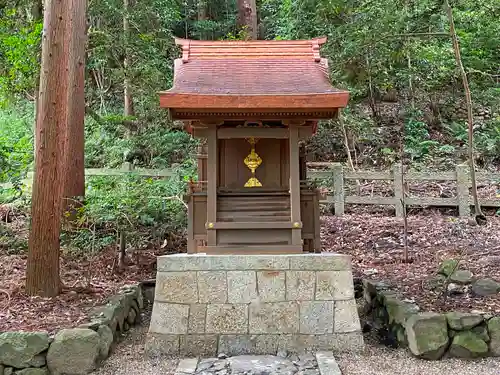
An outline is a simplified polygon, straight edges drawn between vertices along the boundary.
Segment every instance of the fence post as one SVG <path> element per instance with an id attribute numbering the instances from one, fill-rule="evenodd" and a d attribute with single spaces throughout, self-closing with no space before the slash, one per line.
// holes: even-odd
<path id="1" fill-rule="evenodd" d="M 340 216 L 344 214 L 344 181 L 343 168 L 342 164 L 338 163 L 334 163 L 333 166 L 334 200 L 335 215 Z"/>
<path id="2" fill-rule="evenodd" d="M 132 163 L 128 162 L 124 162 L 121 169 L 124 171 L 132 171 L 134 169 L 134 165 Z"/>
<path id="3" fill-rule="evenodd" d="M 457 197 L 460 217 L 470 217 L 469 189 L 469 170 L 467 165 L 461 164 L 456 166 L 456 170 L 457 192 Z"/>
<path id="4" fill-rule="evenodd" d="M 393 183 L 394 189 L 395 207 L 396 217 L 403 217 L 404 215 L 403 198 L 404 200 L 404 188 L 402 179 L 403 175 L 402 168 L 400 164 L 395 164 L 393 167 Z"/>

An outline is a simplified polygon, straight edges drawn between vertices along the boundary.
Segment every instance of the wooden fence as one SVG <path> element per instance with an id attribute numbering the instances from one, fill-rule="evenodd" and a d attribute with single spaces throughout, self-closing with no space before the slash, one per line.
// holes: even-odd
<path id="1" fill-rule="evenodd" d="M 457 165 L 454 172 L 409 172 L 404 174 L 400 165 L 396 165 L 389 171 L 353 171 L 345 169 L 340 163 L 310 163 L 309 168 L 313 166 L 326 166 L 328 170 L 308 170 L 308 177 L 318 179 L 328 178 L 333 180 L 333 195 L 328 195 L 326 202 L 334 204 L 336 216 L 344 213 L 346 204 L 379 205 L 394 205 L 397 217 L 403 217 L 403 203 L 407 206 L 435 206 L 458 207 L 460 216 L 469 216 L 472 203 L 472 198 L 469 193 L 471 183 L 468 165 Z M 404 185 L 413 181 L 447 181 L 456 182 L 456 197 L 449 198 L 435 197 L 406 197 Z M 345 195 L 345 180 L 385 180 L 391 183 L 394 193 L 393 197 L 377 197 L 367 196 Z M 494 173 L 476 172 L 477 182 L 500 182 L 500 173 Z M 480 199 L 481 206 L 496 208 L 500 207 L 500 199 Z"/>
<path id="2" fill-rule="evenodd" d="M 469 216 L 472 199 L 469 193 L 469 189 L 471 185 L 469 171 L 467 165 L 457 165 L 454 172 L 413 172 L 403 173 L 400 165 L 396 165 L 389 171 L 351 171 L 345 168 L 339 163 L 308 163 L 308 178 L 333 181 L 333 194 L 328 194 L 323 203 L 335 205 L 335 215 L 342 215 L 345 211 L 345 204 L 378 205 L 394 205 L 397 217 L 403 217 L 403 203 L 407 206 L 422 206 L 426 207 L 433 206 L 458 207 L 460 216 Z M 405 197 L 405 183 L 414 181 L 447 181 L 456 182 L 456 197 L 449 198 L 435 197 Z M 395 194 L 391 197 L 346 195 L 346 180 L 389 181 Z M 85 169 L 85 176 L 117 176 L 132 173 L 145 177 L 151 177 L 168 178 L 174 175 L 173 171 L 169 169 L 160 170 L 150 169 L 135 169 L 131 163 L 124 163 L 120 169 Z M 500 182 L 500 173 L 493 173 L 477 172 L 477 182 Z M 484 207 L 500 208 L 500 196 L 496 199 L 480 199 L 480 204 Z M 34 174 L 29 173 L 26 182 L 30 185 Z M 9 187 L 8 183 L 3 185 L 4 188 Z M 318 166 L 324 169 L 318 171 Z"/>

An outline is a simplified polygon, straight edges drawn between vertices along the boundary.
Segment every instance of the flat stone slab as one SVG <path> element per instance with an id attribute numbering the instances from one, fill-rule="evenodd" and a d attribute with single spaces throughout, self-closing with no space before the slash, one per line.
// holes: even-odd
<path id="1" fill-rule="evenodd" d="M 337 373 L 321 372 L 316 357 L 310 354 L 298 355 L 292 354 L 288 356 L 258 355 L 244 355 L 231 357 L 227 358 L 223 355 L 218 358 L 211 358 L 198 360 L 194 359 L 181 360 L 175 374 L 178 375 L 190 374 L 197 375 L 298 375 L 337 375 Z M 323 353 L 322 357 L 318 358 L 330 363 L 333 357 Z M 329 371 L 331 367 L 326 367 L 323 363 L 323 368 Z M 333 361 L 336 365 L 334 358 Z"/>

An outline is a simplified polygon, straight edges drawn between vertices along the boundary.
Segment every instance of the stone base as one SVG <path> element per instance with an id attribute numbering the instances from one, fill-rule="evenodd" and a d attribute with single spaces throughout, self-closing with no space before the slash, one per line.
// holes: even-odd
<path id="1" fill-rule="evenodd" d="M 322 254 L 278 255 L 229 255 L 179 254 L 159 257 L 154 307 L 146 346 L 149 355 L 213 356 L 219 353 L 231 355 L 250 354 L 275 354 L 279 351 L 302 352 L 332 350 L 336 352 L 345 351 L 360 351 L 364 346 L 354 294 L 350 257 L 337 254 L 326 253 Z"/>

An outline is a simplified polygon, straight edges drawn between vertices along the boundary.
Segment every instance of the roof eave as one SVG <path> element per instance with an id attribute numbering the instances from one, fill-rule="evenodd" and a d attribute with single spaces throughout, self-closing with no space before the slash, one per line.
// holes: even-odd
<path id="1" fill-rule="evenodd" d="M 328 93 L 305 94 L 247 95 L 239 95 L 241 94 L 229 95 L 198 94 L 188 93 L 180 93 L 169 91 L 159 93 L 161 107 L 173 110 L 177 110 L 181 109 L 186 110 L 201 110 L 218 109 L 256 111 L 268 109 L 293 109 L 310 110 L 327 108 L 332 109 L 343 108 L 347 106 L 349 98 L 349 92 L 345 91 L 339 91 Z"/>

